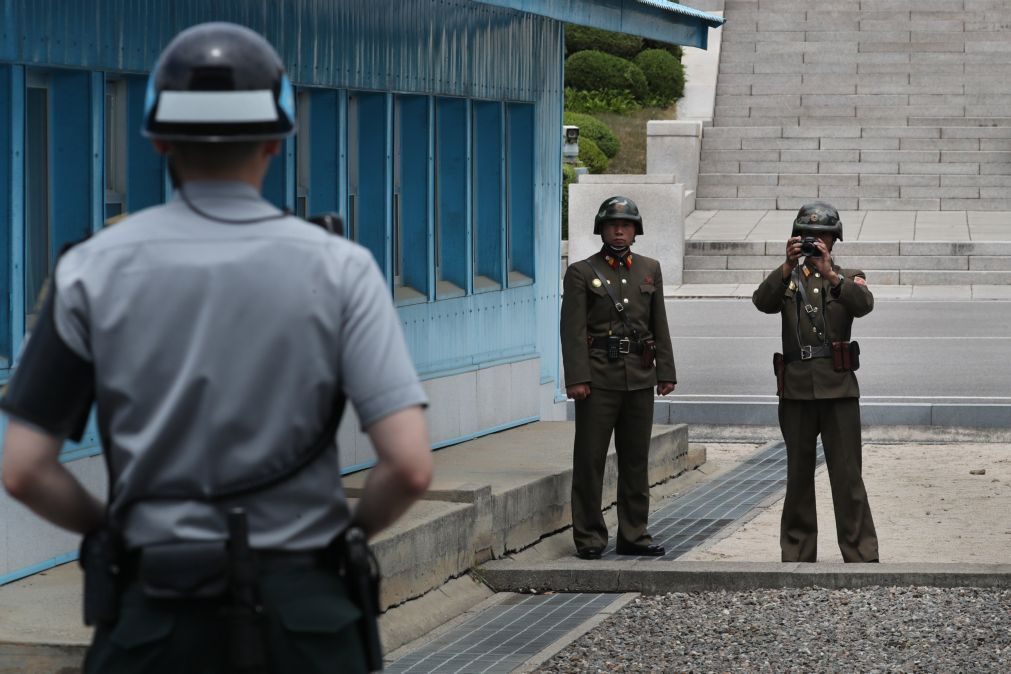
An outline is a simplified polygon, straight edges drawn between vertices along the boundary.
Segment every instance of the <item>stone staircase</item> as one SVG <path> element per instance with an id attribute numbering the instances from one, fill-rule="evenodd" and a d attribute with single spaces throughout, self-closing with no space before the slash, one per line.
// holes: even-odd
<path id="1" fill-rule="evenodd" d="M 915 285 L 952 286 L 1011 285 L 1011 241 L 988 242 L 916 241 L 844 241 L 835 246 L 833 258 L 844 268 L 864 269 L 870 282 L 876 285 Z M 688 240 L 685 249 L 684 284 L 759 284 L 783 259 L 784 241 L 712 241 Z"/>
<path id="2" fill-rule="evenodd" d="M 698 210 L 773 209 L 791 210 L 815 198 L 827 199 L 841 210 L 1011 210 L 1011 0 L 727 0 L 713 125 L 704 129 L 696 206 Z"/>

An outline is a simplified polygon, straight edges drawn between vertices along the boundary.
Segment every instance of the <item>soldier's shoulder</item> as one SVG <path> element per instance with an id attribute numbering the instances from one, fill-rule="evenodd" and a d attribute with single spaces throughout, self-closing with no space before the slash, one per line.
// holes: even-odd
<path id="1" fill-rule="evenodd" d="M 660 268 L 660 264 L 659 260 L 640 254 L 634 254 L 633 262 L 641 264 L 643 268 L 649 268 L 658 269 Z"/>
<path id="2" fill-rule="evenodd" d="M 863 270 L 852 268 L 840 268 L 838 273 L 842 276 L 847 278 L 851 278 L 858 277 L 866 278 L 866 274 Z"/>

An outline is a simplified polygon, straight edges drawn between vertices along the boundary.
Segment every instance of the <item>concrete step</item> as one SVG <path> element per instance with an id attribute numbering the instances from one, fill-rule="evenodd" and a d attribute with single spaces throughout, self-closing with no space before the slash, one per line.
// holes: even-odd
<path id="1" fill-rule="evenodd" d="M 946 241 L 852 241 L 839 243 L 834 253 L 838 263 L 845 268 L 863 269 L 875 285 L 999 285 L 1011 283 L 1011 241 L 950 242 Z M 684 280 L 686 284 L 758 283 L 782 261 L 783 241 L 707 241 L 691 240 L 686 242 Z"/>

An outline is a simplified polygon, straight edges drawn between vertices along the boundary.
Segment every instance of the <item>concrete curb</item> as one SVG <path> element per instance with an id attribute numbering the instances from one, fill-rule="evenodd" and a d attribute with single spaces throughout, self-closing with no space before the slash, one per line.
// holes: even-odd
<path id="1" fill-rule="evenodd" d="M 891 403 L 861 402 L 861 416 L 865 425 L 994 428 L 1011 428 L 1011 405 L 999 404 L 929 402 L 919 403 Z M 778 426 L 778 403 L 774 399 L 770 401 L 656 401 L 654 405 L 654 422 L 662 424 L 721 425 L 755 425 Z"/>
<path id="2" fill-rule="evenodd" d="M 681 562 L 673 560 L 586 561 L 574 559 L 526 566 L 509 561 L 491 562 L 474 572 L 495 591 L 538 591 L 660 594 L 670 592 L 724 591 L 742 591 L 758 589 L 820 587 L 836 589 L 876 586 L 986 587 L 1001 588 L 1011 587 L 1011 564 L 903 564 L 779 563 Z"/>

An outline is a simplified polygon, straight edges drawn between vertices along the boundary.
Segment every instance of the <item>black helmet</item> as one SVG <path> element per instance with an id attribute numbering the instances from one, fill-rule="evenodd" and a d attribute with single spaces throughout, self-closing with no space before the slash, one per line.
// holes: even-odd
<path id="1" fill-rule="evenodd" d="M 206 142 L 255 141 L 284 138 L 295 131 L 294 94 L 280 58 L 268 42 L 259 34 L 245 27 L 226 22 L 213 22 L 196 25 L 178 34 L 163 51 L 148 81 L 142 133 L 152 139 Z"/>
<path id="2" fill-rule="evenodd" d="M 842 223 L 837 210 L 832 206 L 824 202 L 817 201 L 805 205 L 800 209 L 793 224 L 792 236 L 805 235 L 803 234 L 815 235 L 827 232 L 833 234 L 836 240 L 843 241 Z"/>
<path id="3" fill-rule="evenodd" d="M 636 204 L 631 199 L 621 196 L 615 196 L 605 200 L 600 206 L 594 221 L 594 234 L 601 235 L 601 227 L 604 222 L 615 220 L 625 220 L 634 222 L 636 235 L 643 235 L 642 219 Z"/>

